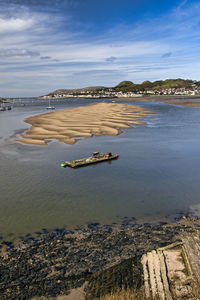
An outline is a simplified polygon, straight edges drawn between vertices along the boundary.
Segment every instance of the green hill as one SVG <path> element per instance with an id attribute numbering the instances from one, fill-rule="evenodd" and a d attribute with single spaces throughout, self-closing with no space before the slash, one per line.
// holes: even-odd
<path id="1" fill-rule="evenodd" d="M 133 84 L 133 82 L 129 81 L 123 81 L 119 83 L 115 88 L 124 88 L 131 87 Z"/>
<path id="2" fill-rule="evenodd" d="M 118 84 L 115 88 L 118 91 L 128 92 L 128 91 L 132 92 L 137 91 L 158 90 L 162 89 L 175 88 L 189 88 L 193 86 L 194 84 L 198 86 L 200 85 L 200 82 L 198 82 L 191 80 L 187 80 L 179 78 L 177 79 L 170 79 L 154 81 L 154 82 L 149 81 L 145 81 L 140 84 L 134 84 L 133 82 L 129 81 L 123 81 Z"/>
<path id="3" fill-rule="evenodd" d="M 149 91 L 151 91 L 160 93 L 164 92 L 161 90 L 171 89 L 175 89 L 182 88 L 194 90 L 198 88 L 199 90 L 200 86 L 200 81 L 185 79 L 178 78 L 176 79 L 171 79 L 152 81 L 152 82 L 147 80 L 139 84 L 134 83 L 131 81 L 126 80 L 121 82 L 117 85 L 115 87 L 93 86 L 84 88 L 70 89 L 59 89 L 52 92 L 47 95 L 47 96 L 54 97 L 60 95 L 61 97 L 67 95 L 71 94 L 75 96 L 82 94 L 98 95 L 100 92 L 101 96 L 105 91 L 112 92 L 120 92 L 120 91 L 124 93 L 128 92 L 139 93 L 137 92 L 146 93 Z"/>

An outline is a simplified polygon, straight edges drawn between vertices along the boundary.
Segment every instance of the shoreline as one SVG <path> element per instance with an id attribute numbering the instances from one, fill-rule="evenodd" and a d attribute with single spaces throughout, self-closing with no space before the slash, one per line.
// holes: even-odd
<path id="1" fill-rule="evenodd" d="M 41 228 L 36 228 L 31 231 L 26 231 L 18 233 L 8 232 L 0 234 L 0 255 L 7 251 L 9 252 L 11 250 L 15 247 L 23 248 L 27 245 L 36 244 L 44 239 L 51 237 L 52 233 L 56 235 L 61 231 L 68 232 L 77 232 L 92 233 L 96 231 L 103 231 L 108 229 L 112 229 L 114 230 L 132 228 L 136 226 L 154 226 L 166 224 L 168 225 L 172 225 L 177 223 L 183 219 L 196 219 L 200 218 L 200 214 L 196 211 L 190 210 L 182 210 L 178 212 L 164 216 L 155 218 L 149 217 L 137 218 L 134 216 L 128 216 L 120 217 L 117 219 L 111 221 L 113 222 L 103 222 L 96 220 L 86 222 L 79 224 L 73 225 L 69 224 L 62 227 L 50 228 L 45 227 Z"/>
<path id="2" fill-rule="evenodd" d="M 49 96 L 48 98 L 36 97 L 39 100 L 57 100 L 62 99 L 60 100 L 67 99 L 89 99 L 94 100 L 92 99 L 103 100 L 110 99 L 114 100 L 121 99 L 128 99 L 126 98 L 133 99 L 138 99 L 138 100 L 142 98 L 179 98 L 183 99 L 190 98 L 200 98 L 200 94 L 198 95 L 141 95 L 133 97 L 94 97 L 96 96 L 92 97 L 74 97 L 61 97 L 55 98 L 57 97 L 51 97 Z"/>
<path id="3" fill-rule="evenodd" d="M 200 94 L 198 95 L 145 95 L 134 97 L 101 97 L 103 98 L 95 97 L 57 97 L 59 98 L 53 97 L 45 98 L 45 99 L 38 97 L 28 97 L 31 99 L 36 99 L 36 101 L 40 102 L 40 100 L 44 100 L 46 101 L 51 100 L 55 100 L 56 102 L 60 100 L 66 100 L 66 102 L 69 98 L 71 100 L 73 99 L 82 101 L 84 104 L 84 100 L 99 100 L 97 101 L 111 100 L 115 102 L 120 101 L 133 101 L 140 102 L 146 101 L 165 102 L 169 101 L 172 102 L 177 100 L 180 101 L 192 103 L 199 100 L 200 102 Z"/>
<path id="4" fill-rule="evenodd" d="M 74 97 L 73 98 L 67 97 L 62 97 L 58 98 L 52 97 L 44 100 L 60 100 L 67 99 L 65 100 L 72 99 L 82 99 L 84 103 L 84 99 L 88 99 L 93 100 L 97 99 L 98 100 L 111 100 L 117 103 L 118 101 L 122 101 L 127 102 L 125 101 L 142 102 L 160 102 L 166 104 L 170 104 L 187 106 L 196 107 L 200 107 L 200 95 L 143 95 L 145 96 L 133 97 L 112 97 L 98 98 L 94 97 L 90 98 Z M 43 100 L 45 99 L 39 98 L 37 99 L 39 100 Z"/>
<path id="5" fill-rule="evenodd" d="M 170 95 L 164 95 L 160 96 L 147 96 L 139 97 L 121 98 L 113 98 L 110 100 L 117 101 L 122 101 L 145 102 L 160 102 L 165 104 L 169 104 L 187 106 L 196 107 L 200 107 L 200 95 L 196 96 L 192 95 L 193 96 L 184 95 L 186 96 L 176 95 L 178 96 Z"/>
<path id="6" fill-rule="evenodd" d="M 112 274 L 114 269 L 116 274 L 120 269 L 120 274 L 127 271 L 125 267 L 133 263 L 136 267 L 133 271 L 133 277 L 138 279 L 141 275 L 139 264 L 142 255 L 147 252 L 159 247 L 163 247 L 169 244 L 179 241 L 181 235 L 185 232 L 192 232 L 200 228 L 200 218 L 188 218 L 184 216 L 178 221 L 170 224 L 164 222 L 161 224 L 137 224 L 133 218 L 129 219 L 125 218 L 121 225 L 101 225 L 98 223 L 91 223 L 86 227 L 80 227 L 73 230 L 60 229 L 50 232 L 44 232 L 44 236 L 34 240 L 28 235 L 20 247 L 10 247 L 9 251 L 0 256 L 0 271 L 2 275 L 0 281 L 0 295 L 8 299 L 14 299 L 22 297 L 32 298 L 35 297 L 56 297 L 60 295 L 67 295 L 73 289 L 81 287 L 86 281 L 88 282 L 87 293 L 91 294 L 95 281 L 97 284 L 99 279 L 105 271 Z M 113 287 L 118 286 L 116 277 L 113 282 Z M 4 278 L 7 278 L 6 283 Z"/>

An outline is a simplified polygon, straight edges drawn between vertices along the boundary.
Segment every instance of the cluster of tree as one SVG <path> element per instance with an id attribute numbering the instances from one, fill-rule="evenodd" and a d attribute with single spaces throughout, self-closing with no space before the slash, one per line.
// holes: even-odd
<path id="1" fill-rule="evenodd" d="M 199 87 L 200 85 L 200 81 L 186 80 L 178 78 L 179 79 L 172 79 L 162 80 L 158 80 L 153 82 L 149 81 L 145 81 L 140 84 L 136 84 L 130 81 L 123 81 L 118 84 L 115 88 L 115 90 L 119 91 L 128 92 L 132 92 L 152 90 L 158 90 L 172 88 L 191 88 L 195 86 Z"/>

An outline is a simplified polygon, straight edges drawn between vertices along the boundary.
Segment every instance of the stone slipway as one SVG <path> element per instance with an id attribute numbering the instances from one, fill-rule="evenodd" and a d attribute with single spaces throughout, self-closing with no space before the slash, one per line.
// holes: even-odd
<path id="1" fill-rule="evenodd" d="M 196 231 L 195 233 L 185 233 L 182 238 L 182 242 L 177 242 L 165 247 L 154 250 L 143 255 L 141 260 L 143 268 L 144 284 L 144 299 L 151 299 L 170 300 L 175 299 L 189 299 L 193 300 L 200 299 L 200 231 Z"/>

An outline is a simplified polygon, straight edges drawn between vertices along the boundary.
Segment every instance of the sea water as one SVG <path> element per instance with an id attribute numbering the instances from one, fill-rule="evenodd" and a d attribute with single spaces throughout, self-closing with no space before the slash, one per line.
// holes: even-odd
<path id="1" fill-rule="evenodd" d="M 68 145 L 54 140 L 47 146 L 39 146 L 16 143 L 16 136 L 30 127 L 24 121 L 27 117 L 45 113 L 48 102 L 31 99 L 23 99 L 22 101 L 16 100 L 14 107 L 11 111 L 0 112 L 0 233 L 5 238 L 10 235 L 18 236 L 39 231 L 43 228 L 50 230 L 55 228 L 68 227 L 74 227 L 94 222 L 105 224 L 119 222 L 125 218 L 135 218 L 138 223 L 146 222 L 169 221 L 182 215 L 190 213 L 200 215 L 200 109 L 196 108 L 163 104 L 156 102 L 125 102 L 131 105 L 139 105 L 153 110 L 154 114 L 145 118 L 146 124 L 127 129 L 120 136 L 103 136 L 81 139 L 74 145 Z M 90 156 L 95 151 L 119 153 L 119 159 L 78 169 L 60 168 L 60 163 L 67 160 Z M 51 102 L 58 109 L 63 109 L 86 105 L 100 101 L 101 100 L 79 100 L 69 99 Z"/>

